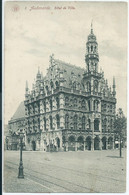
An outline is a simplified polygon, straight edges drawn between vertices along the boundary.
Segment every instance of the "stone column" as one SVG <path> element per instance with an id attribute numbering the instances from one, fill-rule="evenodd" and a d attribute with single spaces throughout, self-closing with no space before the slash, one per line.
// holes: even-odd
<path id="1" fill-rule="evenodd" d="M 68 151 L 68 142 L 67 140 L 65 144 L 66 148 L 66 151 Z"/>
<path id="2" fill-rule="evenodd" d="M 101 151 L 102 149 L 102 139 L 100 139 L 99 148 Z"/>
<path id="3" fill-rule="evenodd" d="M 91 150 L 94 150 L 94 119 L 92 119 L 91 122 L 91 127 L 92 133 L 92 137 Z"/>
<path id="4" fill-rule="evenodd" d="M 62 94 L 60 94 L 59 100 L 60 108 L 64 108 L 64 103 L 65 105 L 64 99 L 64 95 Z"/>
<path id="5" fill-rule="evenodd" d="M 112 149 L 114 149 L 114 139 L 113 137 L 112 144 Z"/>
<path id="6" fill-rule="evenodd" d="M 84 140 L 84 150 L 85 152 L 85 147 L 86 143 Z"/>
<path id="7" fill-rule="evenodd" d="M 75 141 L 75 151 L 77 151 L 77 141 Z"/>
<path id="8" fill-rule="evenodd" d="M 91 145 L 91 150 L 94 151 L 94 138 L 92 136 Z"/>
<path id="9" fill-rule="evenodd" d="M 108 140 L 106 138 L 106 151 L 108 148 Z"/>

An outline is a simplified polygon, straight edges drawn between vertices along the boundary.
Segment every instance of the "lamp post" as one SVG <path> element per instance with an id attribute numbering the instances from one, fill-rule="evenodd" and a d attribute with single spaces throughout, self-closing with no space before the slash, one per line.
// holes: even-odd
<path id="1" fill-rule="evenodd" d="M 23 168 L 22 155 L 22 150 L 23 144 L 22 139 L 23 141 L 24 134 L 21 129 L 19 134 L 20 138 L 20 160 L 19 167 L 18 178 L 24 178 Z"/>

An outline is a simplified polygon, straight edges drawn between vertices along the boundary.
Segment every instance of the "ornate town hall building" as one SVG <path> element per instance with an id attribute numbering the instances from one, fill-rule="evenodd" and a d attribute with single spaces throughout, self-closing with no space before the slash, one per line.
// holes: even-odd
<path id="1" fill-rule="evenodd" d="M 26 135 L 26 150 L 60 151 L 94 150 L 109 149 L 114 148 L 114 142 L 113 123 L 115 115 L 116 101 L 115 80 L 113 77 L 113 88 L 108 86 L 107 80 L 105 80 L 103 71 L 98 71 L 99 58 L 97 41 L 92 28 L 86 44 L 86 53 L 85 57 L 86 67 L 85 69 L 63 62 L 54 58 L 54 54 L 50 58 L 50 65 L 47 73 L 44 78 L 39 69 L 36 77 L 36 81 L 33 85 L 31 93 L 28 88 L 28 84 L 26 84 L 25 105 L 25 113 L 26 117 L 25 121 Z"/>

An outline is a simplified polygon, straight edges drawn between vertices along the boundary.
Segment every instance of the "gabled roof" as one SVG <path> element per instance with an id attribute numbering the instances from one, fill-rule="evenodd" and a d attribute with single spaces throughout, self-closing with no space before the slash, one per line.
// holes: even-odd
<path id="1" fill-rule="evenodd" d="M 12 120 L 19 119 L 25 117 L 25 109 L 24 102 L 25 101 L 21 102 L 16 111 L 11 119 Z"/>

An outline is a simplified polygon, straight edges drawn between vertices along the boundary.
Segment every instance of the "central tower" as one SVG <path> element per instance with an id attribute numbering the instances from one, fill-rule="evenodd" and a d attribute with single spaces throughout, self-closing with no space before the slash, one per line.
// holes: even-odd
<path id="1" fill-rule="evenodd" d="M 88 37 L 88 40 L 86 44 L 86 52 L 85 59 L 87 72 L 98 72 L 98 64 L 99 60 L 98 49 L 98 44 L 96 40 L 96 37 L 93 32 L 92 22 L 91 24 L 91 32 Z"/>

